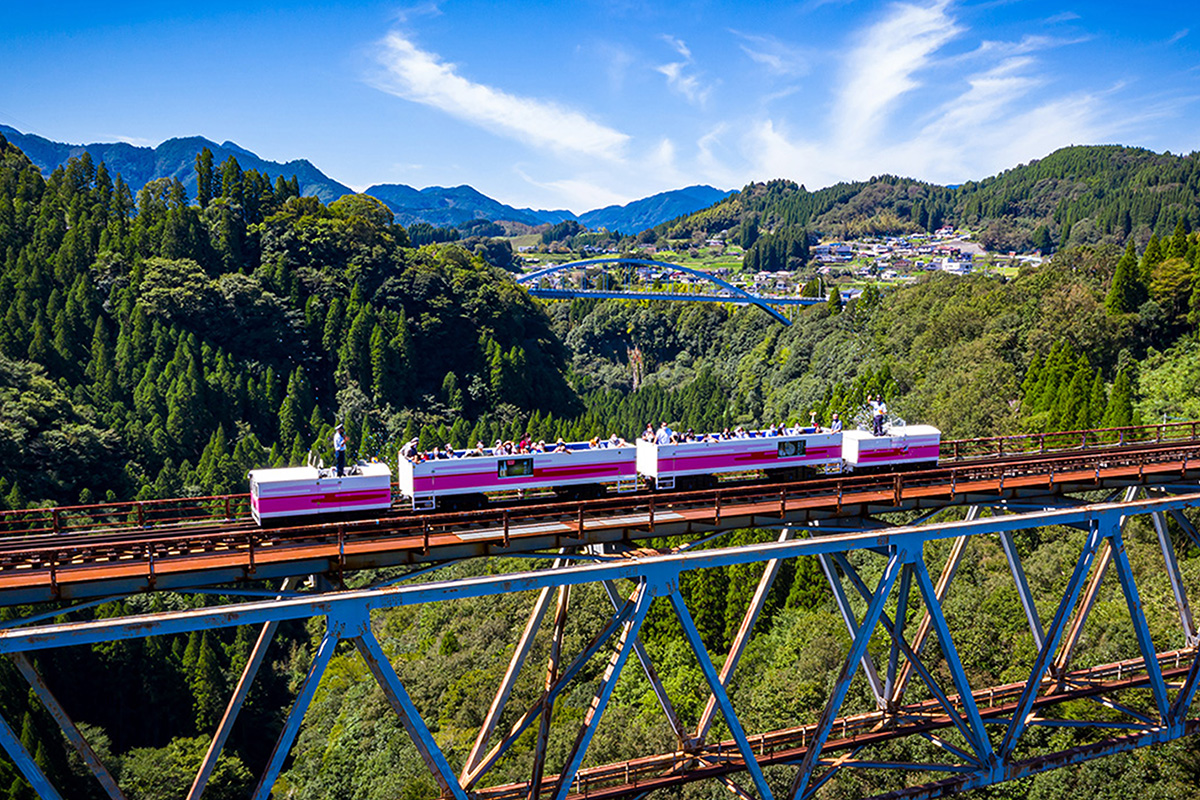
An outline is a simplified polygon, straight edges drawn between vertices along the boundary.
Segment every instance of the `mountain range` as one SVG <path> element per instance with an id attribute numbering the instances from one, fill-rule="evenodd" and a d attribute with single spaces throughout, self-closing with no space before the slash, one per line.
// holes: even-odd
<path id="1" fill-rule="evenodd" d="M 493 199 L 468 186 L 415 188 L 401 184 L 377 184 L 364 191 L 382 201 L 393 211 L 397 223 L 408 225 L 423 222 L 439 227 L 451 227 L 478 219 L 515 222 L 533 226 L 558 223 L 570 219 L 592 229 L 606 228 L 633 235 L 675 218 L 704 209 L 733 193 L 701 185 L 656 194 L 622 206 L 614 205 L 576 215 L 566 210 L 517 209 Z M 152 148 L 122 143 L 65 144 L 0 124 L 0 134 L 23 150 L 44 175 L 87 151 L 96 163 L 104 162 L 111 173 L 119 173 L 135 193 L 148 182 L 160 178 L 177 178 L 194 198 L 196 189 L 195 156 L 208 146 L 217 165 L 233 155 L 243 169 L 253 169 L 271 176 L 297 177 L 303 195 L 313 195 L 327 203 L 355 191 L 332 179 L 306 159 L 278 162 L 266 160 L 230 141 L 219 144 L 202 137 L 172 138 Z"/>

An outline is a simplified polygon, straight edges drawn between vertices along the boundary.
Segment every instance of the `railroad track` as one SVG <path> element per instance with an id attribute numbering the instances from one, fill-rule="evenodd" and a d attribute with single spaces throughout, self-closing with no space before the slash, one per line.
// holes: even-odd
<path id="1" fill-rule="evenodd" d="M 1133 485 L 1165 485 L 1200 479 L 1200 441 L 1134 444 L 1082 450 L 1025 453 L 964 460 L 927 469 L 882 474 L 833 476 L 792 483 L 725 484 L 713 489 L 673 493 L 636 493 L 586 501 L 538 502 L 473 511 L 424 514 L 397 511 L 381 517 L 259 529 L 250 519 L 220 516 L 233 502 L 212 503 L 218 518 L 174 522 L 156 527 L 94 527 L 58 532 L 42 530 L 0 538 L 0 604 L 280 578 L 298 574 L 335 574 L 361 569 L 661 537 L 671 537 L 747 527 L 774 527 L 978 502 L 992 502 Z"/>

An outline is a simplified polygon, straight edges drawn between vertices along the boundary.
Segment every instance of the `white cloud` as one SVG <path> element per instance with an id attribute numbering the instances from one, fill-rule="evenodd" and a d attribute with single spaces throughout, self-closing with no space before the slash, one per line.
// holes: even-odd
<path id="1" fill-rule="evenodd" d="M 422 50 L 398 32 L 393 32 L 384 39 L 377 58 L 384 70 L 371 81 L 377 88 L 405 99 L 435 108 L 479 127 L 537 146 L 611 160 L 621 159 L 630 136 L 592 120 L 583 114 L 548 101 L 518 96 L 493 87 L 471 81 L 459 75 L 455 65 L 442 62 L 437 55 Z"/>
<path id="2" fill-rule="evenodd" d="M 890 15 L 864 32 L 859 45 L 847 54 L 845 79 L 834 110 L 836 133 L 839 141 L 851 146 L 863 146 L 883 131 L 887 116 L 900 98 L 920 86 L 916 73 L 929 66 L 935 53 L 963 31 L 946 12 L 947 2 L 943 1 L 930 6 L 895 5 Z"/>
<path id="3" fill-rule="evenodd" d="M 668 43 L 684 60 L 658 66 L 654 69 L 666 77 L 668 85 L 671 89 L 685 97 L 689 103 L 702 107 L 706 104 L 711 90 L 711 86 L 703 85 L 697 75 L 686 72 L 693 64 L 693 58 L 690 50 L 684 42 L 665 34 L 662 39 Z"/>
<path id="4" fill-rule="evenodd" d="M 1173 45 L 1187 36 L 1191 31 L 1187 28 L 1183 28 L 1172 35 L 1166 42 L 1167 45 Z"/>

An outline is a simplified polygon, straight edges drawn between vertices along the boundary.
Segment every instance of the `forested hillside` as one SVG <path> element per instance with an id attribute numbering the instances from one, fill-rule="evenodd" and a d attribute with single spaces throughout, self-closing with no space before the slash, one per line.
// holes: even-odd
<path id="1" fill-rule="evenodd" d="M 84 156 L 44 180 L 23 154 L 5 142 L 0 167 L 0 247 L 6 255 L 0 281 L 0 389 L 4 394 L 2 487 L 9 507 L 42 500 L 65 503 L 92 498 L 238 490 L 247 467 L 303 461 L 313 442 L 327 440 L 336 416 L 342 415 L 358 454 L 383 454 L 384 445 L 428 419 L 475 417 L 501 407 L 569 413 L 579 404 L 565 380 L 566 351 L 530 298 L 481 258 L 457 246 L 414 249 L 387 209 L 371 197 L 351 195 L 329 204 L 298 195 L 295 181 L 242 170 L 232 157 L 219 166 L 198 158 L 199 204 L 190 205 L 178 180 L 155 180 L 133 196 L 122 179 Z"/>
<path id="2" fill-rule="evenodd" d="M 1112 243 L 1123 245 L 1130 236 L 1143 248 L 1152 234 L 1168 237 L 1181 219 L 1189 231 L 1200 226 L 1200 153 L 1181 156 L 1119 146 L 1077 146 L 1066 148 L 993 177 L 955 187 L 942 187 L 887 175 L 860 182 L 842 183 L 813 192 L 787 179 L 749 185 L 715 206 L 657 227 L 655 232 L 669 238 L 684 238 L 699 230 L 710 236 L 725 231 L 748 248 L 763 234 L 801 238 L 806 232 L 828 238 L 852 238 L 863 235 L 932 232 L 945 224 L 970 228 L 989 249 L 1050 252 L 1067 246 Z"/>
<path id="3" fill-rule="evenodd" d="M 532 433 L 542 438 L 638 433 L 649 421 L 699 429 L 859 413 L 866 394 L 884 394 L 895 414 L 959 437 L 1200 417 L 1200 290 L 1193 178 L 1193 158 L 1154 157 L 1175 188 L 1145 196 L 1150 166 L 1128 166 L 1129 184 L 1088 184 L 1100 198 L 1129 197 L 1131 227 L 1060 248 L 1052 260 L 1012 277 L 938 275 L 897 290 L 868 289 L 851 303 L 813 306 L 784 328 L 753 307 L 620 301 L 534 302 L 500 267 L 507 244 L 478 236 L 453 242 L 430 225 L 403 228 L 375 198 L 354 194 L 328 204 L 300 195 L 296 180 L 199 158 L 194 203 L 177 180 L 153 181 L 134 196 L 121 176 L 83 156 L 45 178 L 18 149 L 0 138 L 0 505 L 11 508 L 118 498 L 243 491 L 246 469 L 328 455 L 331 426 L 344 418 L 354 455 L 392 459 L 398 444 L 417 434 L 425 447 Z M 39 657 L 38 666 L 134 800 L 180 799 L 252 643 L 247 629 L 92 646 Z M 505 666 L 503 643 L 515 640 L 531 598 L 514 594 L 495 601 L 433 605 L 379 616 L 380 635 L 418 706 L 457 768 Z M 427 798 L 437 794 L 414 750 L 354 654 L 335 655 L 276 794 L 293 798 Z M 1013 172 L 957 191 L 893 178 L 810 193 L 783 180 L 752 188 L 679 225 L 744 226 L 750 248 L 807 246 L 795 231 L 837 223 L 848 233 L 954 222 L 970 198 L 1037 196 L 1046 180 L 1087 184 L 1071 159 L 1029 184 Z M 827 695 L 847 638 L 814 562 L 786 566 L 731 690 L 744 722 L 761 730 L 813 721 Z M 973 681 L 1009 681 L 1007 656 L 1032 647 L 1002 556 L 987 543 L 965 561 L 946 611 L 981 632 L 962 654 Z M 262 765 L 312 651 L 317 629 L 286 625 L 250 698 L 249 723 L 236 732 L 206 797 L 244 797 Z M 986 792 L 980 796 L 1111 795 L 1111 771 L 1123 772 L 1122 794 L 1186 797 L 1200 774 L 1194 744 L 1185 742 Z M 643 681 L 629 669 L 588 758 L 601 762 L 675 746 Z M 39 761 L 75 798 L 99 797 L 6 660 L 0 662 L 0 707 Z M 709 649 L 723 654 L 759 573 L 748 567 L 686 573 L 680 585 Z M 693 719 L 704 702 L 700 676 L 664 610 L 656 607 L 646 623 L 645 641 L 681 713 Z M 1045 608 L 1060 590 L 1077 531 L 1043 531 L 1020 543 L 1033 590 Z M 1123 601 L 1106 588 L 1078 658 L 1095 661 L 1120 655 L 1132 636 L 1115 612 Z M 78 611 L 72 619 L 184 607 L 210 601 L 160 592 Z M 604 600 L 580 590 L 568 632 L 568 648 L 587 640 Z M 556 720 L 582 718 L 597 674 L 585 671 L 580 687 L 556 703 Z M 1074 234 L 1102 214 L 1082 190 L 1062 207 Z M 29 787 L 0 761 L 0 798 L 29 798 Z M 1166 577 L 1138 563 L 1144 597 L 1167 596 Z M 450 568 L 449 577 L 526 566 L 482 561 Z M 1159 647 L 1173 645 L 1158 604 L 1148 612 Z M 839 798 L 886 789 L 850 780 L 830 790 Z M 532 742 L 496 778 L 526 775 Z M 1182 550 L 1185 577 L 1200 584 L 1200 553 Z M 724 544 L 765 540 L 771 533 L 746 530 Z M 558 730 L 548 751 L 560 758 L 570 736 Z M 542 690 L 532 678 L 515 691 L 527 700 Z M 1021 229 L 1042 216 L 1003 213 Z M 701 785 L 678 796 L 709 797 Z M 1106 162 L 1085 162 L 1106 176 Z"/>

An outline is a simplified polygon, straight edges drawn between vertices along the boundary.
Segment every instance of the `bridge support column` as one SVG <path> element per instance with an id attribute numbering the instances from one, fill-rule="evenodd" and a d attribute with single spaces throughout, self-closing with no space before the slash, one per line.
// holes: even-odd
<path id="1" fill-rule="evenodd" d="M 936 598 L 939 603 L 944 600 L 952 581 L 963 558 L 968 537 L 964 535 L 956 538 L 940 575 L 936 589 Z M 896 680 L 894 689 L 884 696 L 890 708 L 900 704 L 912 669 L 911 661 L 902 667 Z M 929 633 L 932 620 L 928 606 L 913 638 L 912 646 L 918 657 L 923 652 L 925 641 Z M 969 508 L 966 517 L 966 521 L 973 521 L 979 518 L 980 507 L 976 505 Z M 902 625 L 902 621 L 898 619 L 898 623 Z"/>
<path id="2" fill-rule="evenodd" d="M 33 786 L 34 790 L 42 800 L 61 800 L 61 797 L 8 724 L 6 720 L 0 717 L 0 744 L 26 780 Z"/>
<path id="3" fill-rule="evenodd" d="M 1042 680 L 1053 661 L 1053 657 L 1063 636 L 1068 616 L 1078 600 L 1086 576 L 1090 570 L 1097 550 L 1103 539 L 1103 527 L 1108 523 L 1104 518 L 1090 522 L 1090 530 L 1085 539 L 1082 551 L 1047 632 L 1047 637 L 1040 650 L 1021 694 L 998 752 L 1001 762 L 1005 763 L 1009 761 L 1018 741 L 1028 724 L 1028 719 L 1041 685 Z"/>
<path id="4" fill-rule="evenodd" d="M 124 800 L 124 795 L 111 775 L 34 667 L 32 663 L 24 653 L 15 653 L 10 656 L 14 664 L 21 673 L 43 705 L 55 720 L 67 741 L 89 768 L 108 796 L 114 800 Z M 38 785 L 31 780 L 35 787 Z"/>
<path id="5" fill-rule="evenodd" d="M 768 786 L 753 750 L 728 697 L 723 683 L 714 666 L 682 596 L 677 588 L 673 588 L 669 596 L 671 602 L 713 695 L 720 708 L 761 800 L 773 800 L 773 796 Z"/>
<path id="6" fill-rule="evenodd" d="M 464 763 L 461 779 L 464 783 L 468 780 L 468 776 L 476 767 L 502 713 L 530 650 L 537 632 L 540 627 L 549 603 L 551 587 L 544 587 L 539 593 L 507 669 L 471 750 Z M 552 569 L 557 569 L 570 562 L 561 558 L 555 560 Z"/>
<path id="7" fill-rule="evenodd" d="M 1038 611 L 1016 548 L 1012 533 L 1008 531 L 1000 532 L 1000 540 L 1014 580 L 1014 584 L 1024 611 L 1036 649 L 1040 650 L 1044 642 L 1044 633 Z"/>
<path id="8" fill-rule="evenodd" d="M 266 768 L 253 795 L 253 800 L 267 800 L 298 732 L 302 720 L 315 694 L 319 682 L 333 655 L 341 634 L 340 624 L 336 624 L 332 618 L 327 618 L 327 630 L 319 646 L 302 687 L 295 700 L 273 749 Z"/>
<path id="9" fill-rule="evenodd" d="M 751 601 L 721 669 L 719 679 L 722 687 L 727 688 L 731 677 L 749 641 L 752 630 L 760 614 L 780 567 L 781 559 L 772 559 L 767 562 Z M 692 744 L 696 746 L 703 744 L 711 726 L 717 703 L 716 695 L 712 692 L 700 717 Z M 779 543 L 793 539 L 791 527 L 784 527 L 778 538 Z"/>
<path id="10" fill-rule="evenodd" d="M 571 789 L 571 784 L 580 766 L 605 710 L 609 700 L 653 599 L 653 594 L 648 580 L 643 580 L 636 592 L 632 616 L 625 624 L 617 645 L 587 713 L 582 727 L 561 774 L 554 795 L 557 800 L 565 800 Z"/>
<path id="11" fill-rule="evenodd" d="M 1197 644 L 1197 635 L 1190 605 L 1183 582 L 1174 546 L 1170 538 L 1164 514 L 1160 512 L 1152 513 L 1151 518 L 1161 550 L 1187 644 L 1192 647 Z"/>
<path id="12" fill-rule="evenodd" d="M 539 800 L 541 792 L 544 770 L 544 760 L 549 737 L 551 720 L 553 715 L 553 702 L 550 693 L 558 677 L 562 644 L 564 636 L 570 592 L 570 586 L 559 586 L 551 650 L 547 665 L 540 722 L 535 748 L 532 773 L 530 781 L 529 800 Z M 620 606 L 614 595 L 614 610 L 619 610 Z"/>
<path id="13" fill-rule="evenodd" d="M 682 745 L 686 742 L 687 734 L 667 694 L 659 676 L 639 636 L 634 643 L 634 652 L 669 724 L 678 741 Z M 618 609 L 620 605 L 619 595 L 614 581 L 604 581 L 602 585 L 614 609 Z"/>
<path id="14" fill-rule="evenodd" d="M 253 682 L 260 668 L 270 644 L 278 627 L 278 621 L 273 620 L 264 623 L 262 627 L 233 693 L 187 796 L 187 800 L 199 800 L 205 788 Z M 292 577 L 285 579 L 280 589 L 281 594 L 277 600 L 297 586 L 301 579 Z"/>
<path id="15" fill-rule="evenodd" d="M 883 613 L 884 606 L 903 564 L 907 559 L 907 552 L 893 550 L 885 567 L 879 583 L 868 605 L 862 622 L 853 638 L 849 654 L 844 662 L 830 698 L 822 712 L 813 737 L 789 792 L 789 798 L 807 798 L 806 791 L 819 760 L 821 750 L 844 700 L 859 663 L 866 655 L 867 644 Z"/>
<path id="16" fill-rule="evenodd" d="M 834 595 L 835 602 L 852 639 L 856 641 L 859 637 L 861 629 L 857 623 L 855 616 L 835 567 L 832 556 L 820 553 L 817 557 Z M 880 680 L 874 662 L 864 649 L 861 659 L 865 677 L 876 701 L 877 708 L 881 710 L 886 709 L 886 700 L 884 694 L 884 688 Z"/>

